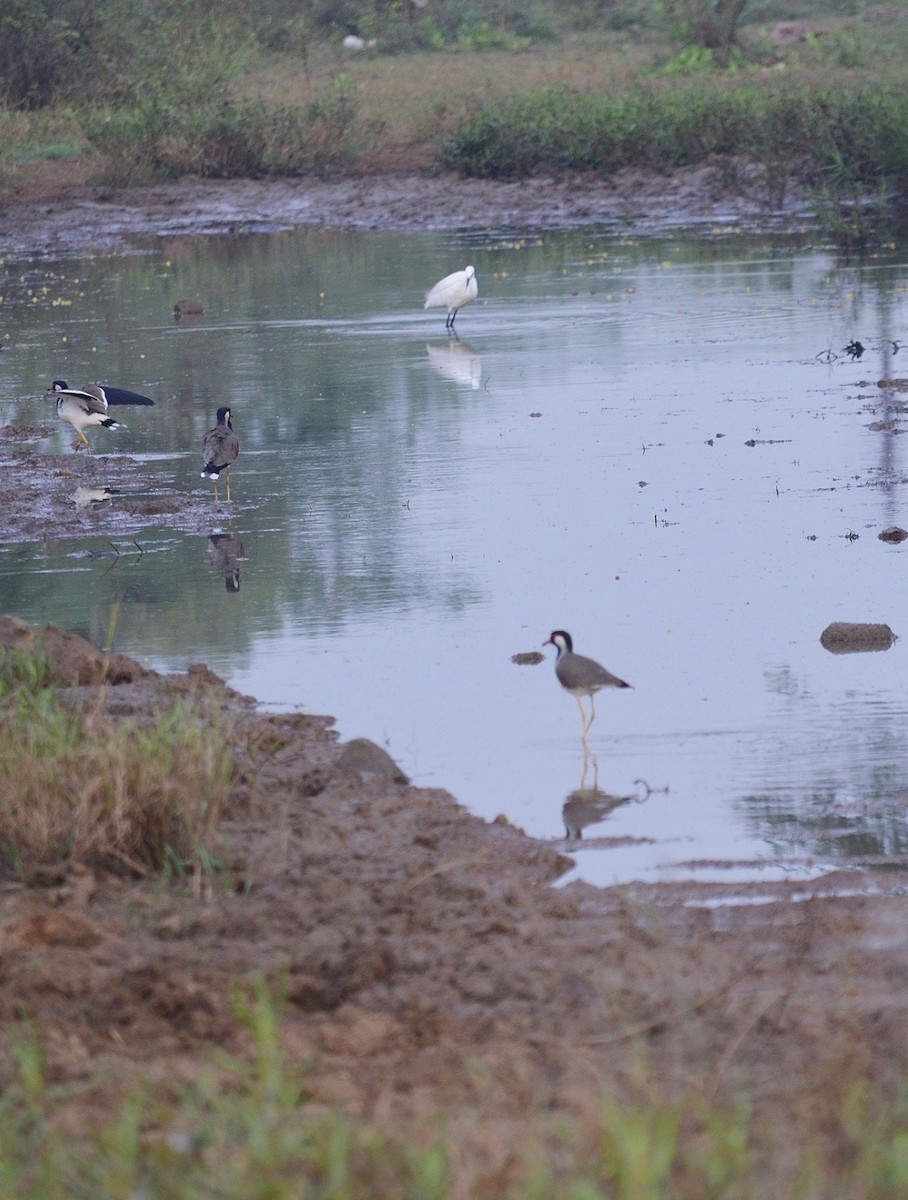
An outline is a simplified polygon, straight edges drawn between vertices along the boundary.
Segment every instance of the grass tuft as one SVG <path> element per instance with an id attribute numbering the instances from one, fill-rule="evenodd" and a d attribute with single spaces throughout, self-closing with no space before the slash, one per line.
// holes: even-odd
<path id="1" fill-rule="evenodd" d="M 0 856 L 8 868 L 25 878 L 38 865 L 72 860 L 119 870 L 156 871 L 174 863 L 199 870 L 203 856 L 208 857 L 232 772 L 229 730 L 216 713 L 184 700 L 154 714 L 152 721 L 113 720 L 104 713 L 102 691 L 95 706 L 77 709 L 46 683 L 47 665 L 39 658 L 9 653 L 0 662 Z"/>
<path id="2" fill-rule="evenodd" d="M 358 125 L 358 105 L 355 87 L 349 77 L 342 74 L 306 103 L 273 105 L 257 99 L 234 98 L 225 94 L 213 100 L 152 96 L 132 107 L 85 111 L 82 128 L 89 143 L 103 158 L 102 182 L 115 186 L 181 177 L 187 174 L 210 178 L 252 178 L 326 173 L 353 161 L 363 134 Z"/>

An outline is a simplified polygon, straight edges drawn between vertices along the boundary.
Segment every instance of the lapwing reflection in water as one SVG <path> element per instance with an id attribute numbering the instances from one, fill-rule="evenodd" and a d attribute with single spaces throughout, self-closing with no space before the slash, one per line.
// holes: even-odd
<path id="1" fill-rule="evenodd" d="M 591 758 L 584 748 L 582 773 L 579 787 L 568 795 L 561 810 L 567 839 L 582 839 L 583 829 L 590 825 L 600 823 L 616 809 L 629 803 L 634 797 L 630 795 L 620 796 L 610 794 L 599 788 L 598 781 L 598 759 Z M 593 776 L 591 785 L 587 786 L 587 777 L 592 760 Z"/>
<path id="2" fill-rule="evenodd" d="M 635 793 L 620 796 L 608 793 L 598 787 L 598 760 L 592 758 L 593 778 L 591 786 L 587 786 L 586 779 L 590 764 L 590 757 L 584 753 L 583 768 L 579 787 L 567 796 L 562 809 L 566 838 L 570 840 L 582 840 L 584 828 L 605 821 L 616 809 L 632 803 L 643 803 L 656 793 L 668 794 L 669 787 L 654 789 L 643 779 L 634 780 Z"/>
<path id="3" fill-rule="evenodd" d="M 583 835 L 582 830 L 588 826 L 602 822 L 617 808 L 629 804 L 634 797 L 630 796 L 615 796 L 596 788 L 583 788 L 570 792 L 563 806 L 562 813 L 566 834 L 567 839 L 581 839 Z"/>
<path id="4" fill-rule="evenodd" d="M 224 579 L 226 590 L 232 593 L 240 592 L 240 563 L 247 561 L 242 541 L 231 533 L 219 532 L 208 535 L 208 556 L 212 569 Z"/>

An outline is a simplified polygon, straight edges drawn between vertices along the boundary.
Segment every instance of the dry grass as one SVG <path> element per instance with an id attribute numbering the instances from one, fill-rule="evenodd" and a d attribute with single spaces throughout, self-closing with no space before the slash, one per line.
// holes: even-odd
<path id="1" fill-rule="evenodd" d="M 104 688 L 99 689 L 95 703 L 85 710 L 66 705 L 54 689 L 42 685 L 39 672 L 26 680 L 7 680 L 0 696 L 0 833 L 0 852 L 5 865 L 26 878 L 37 866 L 66 860 L 144 873 L 165 868 L 198 870 L 209 861 L 213 839 L 232 773 L 229 728 L 203 705 L 181 701 L 151 714 L 151 720 L 112 720 L 104 712 Z"/>
<path id="2" fill-rule="evenodd" d="M 566 85 L 584 92 L 626 87 L 654 60 L 655 48 L 639 38 L 632 42 L 618 35 L 604 37 L 571 35 L 558 43 L 540 43 L 520 52 L 506 51 L 407 54 L 377 57 L 340 55 L 330 47 L 315 47 L 303 72 L 297 59 L 279 59 L 241 81 L 240 95 L 273 104 L 302 105 L 323 93 L 340 74 L 350 78 L 355 88 L 361 122 L 376 135 L 357 161 L 362 171 L 422 170 L 436 165 L 439 140 L 455 134 L 466 114 L 526 87 Z"/>

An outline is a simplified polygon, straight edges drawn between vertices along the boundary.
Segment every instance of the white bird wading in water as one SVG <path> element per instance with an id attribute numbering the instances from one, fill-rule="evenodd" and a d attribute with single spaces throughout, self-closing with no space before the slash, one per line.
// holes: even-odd
<path id="1" fill-rule="evenodd" d="M 565 690 L 575 696 L 580 710 L 582 725 L 582 737 L 584 741 L 595 718 L 594 694 L 605 687 L 628 688 L 632 686 L 611 673 L 596 661 L 590 658 L 574 653 L 572 639 L 566 631 L 556 629 L 543 645 L 553 644 L 557 649 L 557 657 L 555 666 L 556 676 Z M 590 699 L 590 714 L 588 720 L 581 699 L 586 694 Z"/>
<path id="2" fill-rule="evenodd" d="M 447 329 L 453 332 L 457 311 L 477 298 L 478 286 L 474 266 L 468 265 L 465 269 L 452 273 L 435 284 L 426 296 L 424 308 L 446 307 L 448 312 L 445 324 Z"/>

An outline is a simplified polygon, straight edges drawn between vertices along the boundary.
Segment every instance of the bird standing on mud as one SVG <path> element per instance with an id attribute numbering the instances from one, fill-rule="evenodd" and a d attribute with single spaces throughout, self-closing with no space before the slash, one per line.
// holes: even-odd
<path id="1" fill-rule="evenodd" d="M 453 332 L 457 312 L 463 307 L 477 298 L 478 286 L 474 266 L 469 265 L 464 269 L 453 273 L 445 277 L 435 284 L 426 296 L 424 308 L 446 307 L 448 312 L 445 324 L 447 331 Z"/>
<path id="2" fill-rule="evenodd" d="M 226 471 L 226 499 L 230 501 L 230 466 L 236 461 L 239 451 L 239 441 L 233 430 L 230 407 L 224 406 L 217 410 L 216 419 L 217 423 L 203 438 L 203 457 L 204 465 L 200 477 L 215 480 L 215 498 L 217 498 L 217 484 L 221 471 Z"/>
<path id="3" fill-rule="evenodd" d="M 566 691 L 575 696 L 580 710 L 582 725 L 582 737 L 584 741 L 595 718 L 594 694 L 605 687 L 628 688 L 632 686 L 611 673 L 593 659 L 574 653 L 572 639 L 566 631 L 556 629 L 543 645 L 553 644 L 557 651 L 555 668 L 557 678 Z M 588 720 L 581 699 L 586 694 L 590 699 L 590 714 Z"/>
<path id="4" fill-rule="evenodd" d="M 109 405 L 135 405 L 152 406 L 155 402 L 146 396 L 126 390 L 96 383 L 86 385 L 83 389 L 70 388 L 65 380 L 54 380 L 45 397 L 55 400 L 58 415 L 77 430 L 78 436 L 74 445 L 77 451 L 83 443 L 91 454 L 91 448 L 84 431 L 91 426 L 101 426 L 111 429 L 123 428 L 122 424 L 107 415 Z"/>

